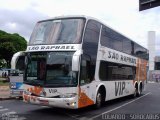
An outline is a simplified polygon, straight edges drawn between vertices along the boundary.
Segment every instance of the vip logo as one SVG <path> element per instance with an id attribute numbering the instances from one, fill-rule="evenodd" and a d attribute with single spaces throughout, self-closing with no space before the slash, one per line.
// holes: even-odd
<path id="1" fill-rule="evenodd" d="M 119 95 L 123 95 L 125 88 L 126 85 L 125 82 L 115 82 L 115 96 Z"/>
<path id="2" fill-rule="evenodd" d="M 57 91 L 57 89 L 49 89 L 49 93 L 56 93 Z"/>

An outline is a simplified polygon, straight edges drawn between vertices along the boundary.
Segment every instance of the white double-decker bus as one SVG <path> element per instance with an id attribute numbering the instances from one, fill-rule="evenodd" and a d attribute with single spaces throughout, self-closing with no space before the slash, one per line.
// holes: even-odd
<path id="1" fill-rule="evenodd" d="M 85 107 L 90 105 L 94 105 L 98 108 L 106 101 L 114 99 L 133 94 L 138 96 L 141 95 L 147 75 L 148 50 L 139 45 L 121 34 L 115 31 L 101 22 L 93 18 L 84 16 L 64 16 L 37 22 L 32 34 L 26 51 L 24 82 L 24 89 L 23 97 L 24 101 L 29 103 L 57 107 L 75 109 Z"/>

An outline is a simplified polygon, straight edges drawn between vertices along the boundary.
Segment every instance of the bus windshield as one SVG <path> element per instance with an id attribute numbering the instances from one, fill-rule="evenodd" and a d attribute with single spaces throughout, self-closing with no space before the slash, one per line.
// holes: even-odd
<path id="1" fill-rule="evenodd" d="M 84 19 L 60 19 L 56 20 L 50 20 L 39 22 L 37 24 L 31 36 L 29 44 L 31 45 L 36 44 L 76 44 L 81 43 L 81 37 L 82 31 L 84 27 Z"/>
<path id="2" fill-rule="evenodd" d="M 72 57 L 74 52 L 37 52 L 33 53 L 28 53 L 27 57 L 26 55 L 26 60 L 27 68 L 25 73 L 25 77 L 24 82 L 30 84 L 35 85 L 46 86 L 50 86 L 54 87 L 54 86 L 58 87 L 65 86 L 76 86 L 77 84 L 76 73 L 71 70 L 72 66 Z"/>

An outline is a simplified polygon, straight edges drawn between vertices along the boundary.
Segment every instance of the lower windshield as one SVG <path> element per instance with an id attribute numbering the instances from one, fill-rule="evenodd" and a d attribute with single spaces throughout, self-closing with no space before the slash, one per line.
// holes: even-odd
<path id="1" fill-rule="evenodd" d="M 28 53 L 27 57 L 26 58 L 27 67 L 25 75 L 25 82 L 29 84 L 35 85 L 46 86 L 76 86 L 77 84 L 76 73 L 71 70 L 72 66 L 72 57 L 74 52 L 37 52 L 35 53 Z"/>

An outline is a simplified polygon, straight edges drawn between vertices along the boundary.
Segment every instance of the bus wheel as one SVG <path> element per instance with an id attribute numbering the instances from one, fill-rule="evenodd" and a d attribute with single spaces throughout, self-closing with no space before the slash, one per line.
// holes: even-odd
<path id="1" fill-rule="evenodd" d="M 138 84 L 136 82 L 135 87 L 135 91 L 133 95 L 133 97 L 138 97 Z"/>
<path id="2" fill-rule="evenodd" d="M 97 109 L 101 107 L 102 103 L 102 94 L 100 90 L 98 90 L 96 97 L 95 109 L 96 107 Z"/>
<path id="3" fill-rule="evenodd" d="M 137 89 L 135 87 L 135 90 L 132 96 L 133 96 L 133 98 L 137 97 Z"/>
<path id="4" fill-rule="evenodd" d="M 137 95 L 138 97 L 142 95 L 142 84 L 140 84 Z"/>

